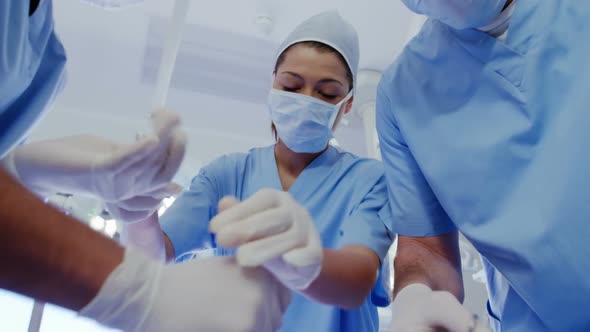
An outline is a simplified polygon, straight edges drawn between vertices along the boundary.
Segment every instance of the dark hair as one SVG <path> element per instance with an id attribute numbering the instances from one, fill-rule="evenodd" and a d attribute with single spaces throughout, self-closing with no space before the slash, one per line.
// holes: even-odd
<path id="1" fill-rule="evenodd" d="M 273 73 L 276 74 L 278 68 L 284 61 L 286 55 L 289 50 L 293 47 L 297 45 L 302 45 L 306 47 L 312 48 L 322 53 L 332 53 L 336 55 L 344 65 L 346 69 L 346 74 L 350 89 L 349 91 L 353 89 L 353 75 L 351 70 L 342 54 L 332 47 L 326 44 L 316 41 L 303 41 L 291 45 L 284 50 L 278 57 L 274 67 Z M 273 123 L 271 123 L 271 128 L 273 136 L 277 141 L 278 135 L 276 129 Z"/>

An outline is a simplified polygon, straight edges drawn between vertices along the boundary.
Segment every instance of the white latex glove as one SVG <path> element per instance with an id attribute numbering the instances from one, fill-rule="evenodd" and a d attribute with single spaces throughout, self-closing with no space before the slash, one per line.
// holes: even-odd
<path id="1" fill-rule="evenodd" d="M 141 152 L 136 154 L 130 153 L 109 154 L 105 153 L 94 159 L 92 173 L 92 185 L 97 195 L 107 202 L 120 202 L 141 196 L 154 197 L 161 199 L 177 188 L 175 185 L 171 186 L 172 179 L 178 170 L 183 160 L 186 146 L 186 135 L 180 128 L 180 120 L 177 114 L 161 110 L 153 113 L 151 117 L 153 130 L 156 144 L 145 150 L 146 155 Z M 146 135 L 146 137 L 139 139 L 135 146 L 151 141 L 154 135 Z M 140 159 L 126 164 L 122 159 Z M 122 204 L 123 209 L 127 206 L 131 208 L 135 205 L 131 203 L 126 205 Z M 122 186 L 126 181 L 128 186 Z"/>
<path id="2" fill-rule="evenodd" d="M 182 187 L 175 183 L 171 183 L 166 187 L 151 194 L 147 194 L 143 196 L 139 196 L 123 201 L 111 203 L 105 202 L 106 209 L 113 218 L 119 221 L 127 223 L 132 223 L 144 220 L 156 213 L 160 207 L 163 199 L 177 194 L 182 191 Z"/>
<path id="3" fill-rule="evenodd" d="M 490 332 L 479 319 L 464 308 L 461 304 L 451 293 L 444 291 L 432 291 L 428 286 L 421 284 L 412 284 L 402 289 L 395 298 L 392 305 L 393 311 L 392 332 L 431 332 L 438 331 L 459 332 Z"/>
<path id="4" fill-rule="evenodd" d="M 210 226 L 211 231 L 217 234 L 216 242 L 224 247 L 229 248 L 237 247 L 237 259 L 239 264 L 243 266 L 256 266 L 263 265 L 289 288 L 298 291 L 306 289 L 318 276 L 322 268 L 323 252 L 322 244 L 314 224 L 306 209 L 302 207 L 287 193 L 275 190 L 263 189 L 241 204 L 234 199 L 225 197 L 219 204 L 220 213 L 211 221 Z"/>
<path id="5" fill-rule="evenodd" d="M 154 132 L 158 133 L 159 137 L 160 152 L 165 150 L 166 154 L 165 159 L 162 159 L 161 153 L 156 153 L 153 157 L 153 162 L 159 163 L 163 163 L 158 174 L 155 174 L 152 183 L 153 191 L 141 193 L 134 197 L 125 200 L 114 202 L 106 202 L 106 207 L 110 214 L 116 219 L 125 222 L 134 222 L 144 220 L 153 214 L 159 209 L 162 199 L 179 193 L 183 189 L 178 185 L 171 182 L 173 178 L 180 166 L 184 157 L 186 144 L 186 134 L 178 128 L 180 121 L 176 114 L 170 112 L 160 111 L 152 114 L 152 123 Z M 163 187 L 159 187 L 163 184 L 167 185 Z M 138 136 L 138 140 L 143 139 Z"/>
<path id="6" fill-rule="evenodd" d="M 281 326 L 282 316 L 290 300 L 290 292 L 279 283 L 272 275 L 260 268 L 240 268 L 232 257 L 217 257 L 173 265 L 164 265 L 156 262 L 131 249 L 127 249 L 124 260 L 110 275 L 96 297 L 80 311 L 80 315 L 93 319 L 104 325 L 128 332 L 186 332 L 201 331 L 270 332 L 275 331 Z"/>
<path id="7" fill-rule="evenodd" d="M 121 228 L 119 229 L 120 239 L 120 243 L 126 247 L 133 247 L 138 249 L 148 256 L 158 261 L 163 263 L 167 261 L 166 248 L 165 242 L 161 226 L 160 225 L 158 216 L 154 214 L 142 221 L 134 223 L 123 223 Z"/>
<path id="8" fill-rule="evenodd" d="M 155 132 L 159 134 L 160 148 L 167 152 L 166 160 L 162 160 L 161 154 L 156 153 L 154 156 L 156 162 L 164 162 L 156 181 L 152 183 L 155 189 L 153 192 L 146 192 L 126 200 L 114 202 L 106 202 L 106 208 L 115 219 L 125 222 L 134 222 L 144 220 L 156 212 L 160 206 L 162 199 L 179 193 L 183 189 L 178 185 L 170 182 L 178 170 L 184 157 L 186 144 L 186 135 L 178 128 L 179 120 L 177 116 L 173 113 L 161 111 L 152 114 L 152 124 Z M 169 183 L 164 187 L 159 187 L 160 183 Z M 143 137 L 138 137 L 139 141 Z"/>
<path id="9" fill-rule="evenodd" d="M 110 203 L 119 203 L 123 210 L 136 212 L 140 210 L 144 215 L 146 209 L 153 211 L 157 209 L 162 198 L 173 194 L 178 191 L 178 187 L 170 184 L 172 178 L 180 166 L 185 153 L 186 136 L 179 128 L 179 118 L 172 112 L 160 111 L 153 114 L 152 119 L 154 133 L 131 144 L 119 144 L 103 138 L 87 135 L 82 135 L 34 143 L 20 147 L 11 154 L 17 177 L 29 188 L 40 193 L 53 193 L 58 192 L 93 196 Z M 155 198 L 156 201 L 137 197 Z M 120 214 L 113 208 L 115 215 Z"/>

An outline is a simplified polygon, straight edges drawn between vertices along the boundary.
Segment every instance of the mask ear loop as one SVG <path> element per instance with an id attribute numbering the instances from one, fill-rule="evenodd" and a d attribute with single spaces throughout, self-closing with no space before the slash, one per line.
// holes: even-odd
<path id="1" fill-rule="evenodd" d="M 330 129 L 332 129 L 342 106 L 342 105 L 352 98 L 353 94 L 353 91 L 351 90 L 344 99 L 334 106 L 334 107 L 336 110 L 336 112 L 334 112 L 329 121 L 329 125 Z"/>

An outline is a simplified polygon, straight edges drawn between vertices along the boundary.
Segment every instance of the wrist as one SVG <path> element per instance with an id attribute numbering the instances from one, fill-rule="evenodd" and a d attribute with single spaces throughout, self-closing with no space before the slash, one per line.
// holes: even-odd
<path id="1" fill-rule="evenodd" d="M 136 247 L 149 256 L 159 261 L 164 262 L 166 259 L 165 245 L 163 233 L 160 226 L 157 212 L 154 212 L 152 215 L 144 220 L 132 223 L 123 223 L 121 235 L 121 241 L 124 245 Z"/>
<path id="2" fill-rule="evenodd" d="M 159 281 L 163 265 L 156 262 L 131 248 L 127 248 L 122 262 L 110 274 L 102 285 L 97 295 L 84 307 L 79 311 L 79 315 L 93 319 L 104 325 L 126 331 L 134 331 L 141 327 L 151 308 L 153 294 L 158 291 Z"/>
<path id="3" fill-rule="evenodd" d="M 152 232 L 156 230 L 160 231 L 161 230 L 159 222 L 159 218 L 156 210 L 155 212 L 148 217 L 142 220 L 131 222 L 123 223 L 123 230 L 129 231 L 133 233 L 148 233 Z"/>

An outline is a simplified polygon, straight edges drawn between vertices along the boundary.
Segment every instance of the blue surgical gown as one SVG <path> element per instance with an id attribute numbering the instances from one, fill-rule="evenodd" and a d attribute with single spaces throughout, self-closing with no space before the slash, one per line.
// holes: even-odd
<path id="1" fill-rule="evenodd" d="M 29 0 L 1 0 L 0 5 L 0 158 L 8 152 L 23 140 L 48 107 L 62 87 L 64 81 L 66 56 L 63 46 L 55 34 L 51 0 L 41 0 L 34 13 L 29 17 Z"/>
<path id="2" fill-rule="evenodd" d="M 432 236 L 460 229 L 484 257 L 490 297 L 488 307 L 497 331 L 590 331 L 590 126 L 590 2 L 577 0 L 517 0 L 505 44 L 475 29 L 455 30 L 435 20 L 429 20 L 385 73 L 378 87 L 377 124 L 392 208 L 392 226 L 401 236 Z"/>
<path id="3" fill-rule="evenodd" d="M 330 147 L 310 164 L 299 176 L 289 190 L 298 203 L 308 209 L 319 231 L 324 247 L 337 248 L 348 245 L 359 245 L 371 248 L 382 260 L 392 241 L 390 233 L 384 222 L 384 218 L 389 218 L 389 208 L 385 208 L 387 201 L 386 183 L 381 163 L 374 160 L 363 159 Z M 202 169 L 193 180 L 189 190 L 181 195 L 161 219 L 162 228 L 169 237 L 178 255 L 196 248 L 210 248 L 214 246 L 208 229 L 209 221 L 214 217 L 219 200 L 229 194 L 243 201 L 264 187 L 282 190 L 274 154 L 274 146 L 253 149 L 248 153 L 223 156 Z M 376 308 L 372 303 L 369 296 L 360 308 L 348 311 L 332 306 L 315 303 L 294 292 L 293 299 L 284 317 L 282 331 L 339 332 L 378 331 L 378 320 Z"/>

